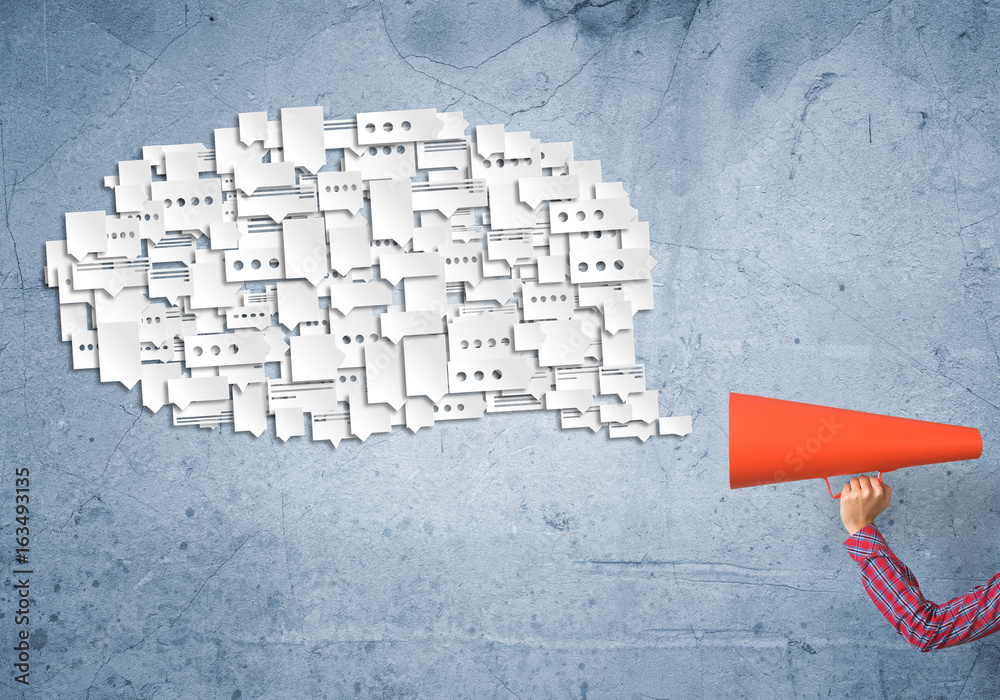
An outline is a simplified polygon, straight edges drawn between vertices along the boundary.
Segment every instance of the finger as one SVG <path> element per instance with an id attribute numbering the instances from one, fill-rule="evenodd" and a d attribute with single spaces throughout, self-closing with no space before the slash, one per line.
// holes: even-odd
<path id="1" fill-rule="evenodd" d="M 842 496 L 846 496 L 853 499 L 856 492 L 853 488 L 849 480 L 844 486 L 842 492 Z"/>
<path id="2" fill-rule="evenodd" d="M 864 475 L 857 477 L 859 484 L 859 489 L 861 498 L 866 499 L 870 496 L 871 492 L 871 485 L 870 481 L 868 477 Z"/>
<path id="3" fill-rule="evenodd" d="M 848 483 L 852 491 L 859 491 L 861 487 L 859 477 L 852 477 Z"/>
<path id="4" fill-rule="evenodd" d="M 870 479 L 870 486 L 872 495 L 877 499 L 881 499 L 883 496 L 883 485 L 881 481 L 877 479 Z"/>

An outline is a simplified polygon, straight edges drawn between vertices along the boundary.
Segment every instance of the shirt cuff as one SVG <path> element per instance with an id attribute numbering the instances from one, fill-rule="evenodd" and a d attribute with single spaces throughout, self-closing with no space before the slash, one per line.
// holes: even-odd
<path id="1" fill-rule="evenodd" d="M 883 537 L 874 524 L 869 524 L 847 539 L 844 544 L 851 558 L 861 567 L 868 558 L 877 553 L 880 549 L 888 547 Z"/>

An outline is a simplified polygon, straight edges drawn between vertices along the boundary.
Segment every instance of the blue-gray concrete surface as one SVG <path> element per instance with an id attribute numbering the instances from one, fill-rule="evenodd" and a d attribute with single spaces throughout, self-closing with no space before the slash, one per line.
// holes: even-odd
<path id="1" fill-rule="evenodd" d="M 225 0 L 132 3 L 8 1 L 0 6 L 0 136 L 3 220 L 0 265 L 0 412 L 3 438 L 0 696 L 67 698 L 991 698 L 1000 694 L 1000 648 L 988 640 L 924 655 L 909 647 L 874 609 L 847 554 L 836 506 L 819 480 L 730 492 L 727 468 L 727 394 L 733 390 L 976 426 L 985 434 L 985 455 L 979 462 L 911 469 L 893 475 L 894 503 L 878 522 L 931 599 L 944 601 L 997 572 L 1000 297 L 997 226 L 1000 221 L 1000 12 L 987 2 L 648 1 L 274 3 Z M 637 350 L 665 413 L 695 414 L 693 435 L 638 443 L 560 429 L 554 414 L 498 415 L 331 447 L 325 444 L 171 427 L 168 411 L 141 410 L 138 392 L 98 382 L 96 371 L 71 372 L 69 347 L 59 341 L 56 292 L 42 287 L 43 241 L 64 236 L 63 212 L 110 207 L 100 179 L 146 144 L 211 142 L 211 129 L 232 124 L 238 112 L 322 103 L 329 119 L 368 110 L 426 107 L 461 109 L 471 124 L 501 123 L 549 141 L 573 140 L 578 158 L 602 160 L 605 181 L 622 180 L 654 238 L 656 309 L 637 319 Z M 30 691 L 13 682 L 13 472 L 31 468 L 32 645 Z"/>

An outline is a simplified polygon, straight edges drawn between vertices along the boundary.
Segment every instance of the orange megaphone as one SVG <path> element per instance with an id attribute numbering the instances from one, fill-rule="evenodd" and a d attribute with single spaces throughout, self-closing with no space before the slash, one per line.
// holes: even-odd
<path id="1" fill-rule="evenodd" d="M 886 472 L 906 467 L 980 458 L 982 451 L 982 439 L 979 431 L 973 428 L 909 419 L 735 393 L 731 393 L 729 404 L 730 485 L 732 489 L 813 478 L 823 478 L 835 499 L 827 477 L 873 471 Z"/>

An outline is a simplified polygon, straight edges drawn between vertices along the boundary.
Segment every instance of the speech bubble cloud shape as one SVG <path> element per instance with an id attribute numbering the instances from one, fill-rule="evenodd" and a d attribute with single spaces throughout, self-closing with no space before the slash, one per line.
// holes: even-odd
<path id="1" fill-rule="evenodd" d="M 273 122 L 263 112 L 239 114 L 239 128 L 218 128 L 214 150 L 198 143 L 144 146 L 142 161 L 124 161 L 104 183 L 116 193 L 116 212 L 67 212 L 65 241 L 49 242 L 44 280 L 59 290 L 64 340 L 73 343 L 74 368 L 100 370 L 100 380 L 142 385 L 143 404 L 154 412 L 170 404 L 175 426 L 233 424 L 234 430 L 260 436 L 273 415 L 279 440 L 304 435 L 307 419 L 314 440 L 362 439 L 405 425 L 414 432 L 444 421 L 482 417 L 486 413 L 539 410 L 559 411 L 563 429 L 608 427 L 611 438 L 689 433 L 690 417 L 659 417 L 656 392 L 646 389 L 644 366 L 635 362 L 633 314 L 652 309 L 652 268 L 648 224 L 640 221 L 621 183 L 602 183 L 598 161 L 575 161 L 570 142 L 543 143 L 526 132 L 506 132 L 503 125 L 478 125 L 471 136 L 462 114 L 423 109 L 359 113 L 355 119 L 325 120 L 319 106 L 284 108 Z"/>

